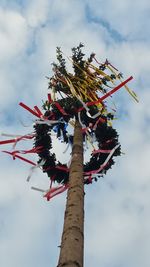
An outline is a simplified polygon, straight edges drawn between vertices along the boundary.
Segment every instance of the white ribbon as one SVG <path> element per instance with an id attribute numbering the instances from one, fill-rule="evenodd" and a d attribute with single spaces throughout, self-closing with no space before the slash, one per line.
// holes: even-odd
<path id="1" fill-rule="evenodd" d="M 50 126 L 53 124 L 60 123 L 64 123 L 64 122 L 57 120 L 59 121 L 55 121 L 44 119 L 46 120 L 35 120 L 35 124 L 46 124 Z"/>
<path id="2" fill-rule="evenodd" d="M 29 182 L 31 178 L 31 176 L 32 176 L 34 171 L 38 168 L 42 168 L 40 167 L 43 166 L 45 162 L 45 160 L 42 160 L 40 163 L 35 166 L 32 166 L 30 169 L 30 171 L 26 181 Z"/>
<path id="3" fill-rule="evenodd" d="M 101 113 L 99 110 L 96 114 L 92 115 L 89 113 L 89 109 L 86 104 L 87 103 L 85 103 L 80 99 L 82 98 L 78 98 L 78 99 L 82 104 L 86 111 L 87 116 L 94 119 L 101 115 Z"/>
<path id="4" fill-rule="evenodd" d="M 81 112 L 79 112 L 78 115 L 79 122 L 82 127 L 82 128 L 86 128 L 86 125 L 83 124 L 81 120 Z"/>
<path id="5" fill-rule="evenodd" d="M 48 190 L 44 190 L 37 187 L 31 187 L 31 189 L 44 193 L 48 192 Z"/>
<path id="6" fill-rule="evenodd" d="M 108 156 L 104 162 L 100 167 L 100 168 L 94 171 L 89 171 L 84 173 L 87 175 L 89 174 L 90 175 L 96 174 L 102 170 L 104 169 L 110 158 L 111 158 L 115 151 L 120 145 L 119 143 L 118 145 L 117 145 L 113 148 Z"/>

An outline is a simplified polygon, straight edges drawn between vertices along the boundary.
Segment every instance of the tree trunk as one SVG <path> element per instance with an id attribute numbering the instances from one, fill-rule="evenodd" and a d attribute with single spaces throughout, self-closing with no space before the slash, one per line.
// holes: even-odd
<path id="1" fill-rule="evenodd" d="M 82 134 L 81 127 L 78 121 L 76 121 L 74 132 L 74 137 L 72 153 L 72 159 L 70 167 L 69 180 L 69 187 L 67 197 L 66 209 L 65 214 L 63 231 L 61 243 L 61 248 L 60 252 L 59 261 L 57 267 L 83 267 L 84 247 L 84 192 L 83 169 L 83 139 Z"/>

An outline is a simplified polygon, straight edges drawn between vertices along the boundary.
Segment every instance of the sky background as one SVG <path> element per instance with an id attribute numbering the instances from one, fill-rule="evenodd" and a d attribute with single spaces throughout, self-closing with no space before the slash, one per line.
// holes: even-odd
<path id="1" fill-rule="evenodd" d="M 150 0 L 141 1 L 121 0 L 94 0 L 90 1 L 86 0 L 0 0 L 0 132 L 22 134 L 32 132 L 32 122 L 34 118 L 17 104 L 21 101 L 32 107 L 36 104 L 40 107 L 47 94 L 48 80 L 44 77 L 51 75 L 51 64 L 55 59 L 55 46 L 61 46 L 66 55 L 71 55 L 70 49 L 82 42 L 85 46 L 84 50 L 87 56 L 92 52 L 96 53 L 98 59 L 103 61 L 107 58 L 123 73 L 125 78 L 133 75 L 134 79 L 129 85 L 138 95 L 140 101 L 138 105 L 123 88 L 114 97 L 118 110 L 117 115 L 118 119 L 114 124 L 120 135 L 119 139 L 125 154 L 116 159 L 116 163 L 103 179 L 86 187 L 85 204 L 85 267 L 150 267 L 150 169 L 149 165 L 150 151 L 150 93 L 149 89 L 150 77 L 150 35 L 149 31 L 150 17 Z M 31 185 L 47 187 L 48 183 L 47 176 L 38 170 L 33 174 L 31 183 L 27 183 L 26 179 L 29 173 L 30 166 L 18 160 L 14 161 L 8 156 L 0 152 L 0 267 L 7 267 L 49 267 L 57 265 L 64 213 L 66 194 L 64 193 L 54 198 L 49 202 L 42 198 L 41 194 L 30 189 Z M 0 150 L 11 149 L 10 145 L 0 146 Z M 24 127 L 22 123 L 28 126 Z"/>

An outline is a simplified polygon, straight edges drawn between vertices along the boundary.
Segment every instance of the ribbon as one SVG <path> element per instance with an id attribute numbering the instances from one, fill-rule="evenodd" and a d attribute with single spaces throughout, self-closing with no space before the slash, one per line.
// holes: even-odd
<path id="1" fill-rule="evenodd" d="M 127 85 L 124 85 L 125 88 L 129 94 L 133 97 L 136 102 L 139 102 L 138 98 L 137 97 L 137 96 L 134 91 L 130 90 Z M 118 73 L 118 76 L 115 71 L 109 66 L 111 64 L 107 65 L 107 66 L 112 73 L 121 81 L 122 81 L 121 77 Z"/>
<path id="2" fill-rule="evenodd" d="M 64 77 L 66 78 L 65 79 L 67 83 L 68 87 L 69 87 L 72 94 L 72 95 L 77 97 L 77 94 L 72 83 L 69 78 Z"/>
<path id="3" fill-rule="evenodd" d="M 72 64 L 78 68 L 85 76 L 88 76 L 89 80 L 93 80 L 92 74 L 91 76 L 87 71 L 86 71 L 82 69 L 79 65 L 80 64 L 77 64 L 74 60 L 73 62 L 72 58 L 67 56 L 63 53 L 68 59 L 68 60 L 72 62 Z M 87 61 L 87 63 L 88 63 L 88 62 Z M 88 79 L 87 78 L 87 80 L 88 80 Z"/>
<path id="4" fill-rule="evenodd" d="M 87 102 L 86 105 L 89 106 L 95 105 L 100 103 L 109 96 L 110 96 L 122 87 L 131 80 L 134 78 L 131 76 L 130 77 L 114 88 L 110 91 L 108 92 L 103 96 L 96 101 L 91 102 Z M 79 109 L 78 108 L 78 112 L 84 109 L 83 107 Z"/>
<path id="5" fill-rule="evenodd" d="M 109 159 L 111 158 L 115 151 L 120 145 L 119 143 L 118 145 L 117 145 L 113 148 L 108 156 L 104 162 L 100 167 L 99 169 L 91 171 L 85 172 L 84 171 L 84 175 L 87 175 L 96 174 L 105 168 L 108 163 Z"/>
<path id="6" fill-rule="evenodd" d="M 15 137 L 21 137 L 23 135 L 10 134 L 5 133 L 1 133 L 1 136 L 13 137 L 17 138 Z"/>
<path id="7" fill-rule="evenodd" d="M 17 134 L 15 139 L 11 139 L 0 141 L 0 145 L 12 143 L 15 143 L 15 146 L 17 142 L 21 140 L 27 139 L 31 139 L 35 137 L 35 134 L 29 134 L 25 135 L 22 135 L 24 136 L 18 135 Z M 14 137 L 16 135 L 1 134 L 4 136 L 10 136 Z"/>
<path id="8" fill-rule="evenodd" d="M 48 191 L 35 187 L 32 186 L 31 189 L 44 193 Z"/>
<path id="9" fill-rule="evenodd" d="M 48 201 L 55 196 L 67 190 L 69 186 L 68 185 L 69 184 L 64 185 L 58 187 L 52 188 L 43 196 L 47 198 L 47 202 Z"/>
<path id="10" fill-rule="evenodd" d="M 64 115 L 68 115 L 63 108 L 62 108 L 58 102 L 54 102 L 54 104 L 60 112 Z"/>
<path id="11" fill-rule="evenodd" d="M 106 58 L 105 65 L 109 65 L 114 69 L 117 71 L 118 71 L 117 67 L 116 69 Z"/>
<path id="12" fill-rule="evenodd" d="M 48 95 L 48 99 L 49 103 L 52 103 L 53 102 L 51 96 L 50 92 Z"/>
<path id="13" fill-rule="evenodd" d="M 35 120 L 35 124 L 48 124 L 46 125 L 50 126 L 57 123 L 63 123 L 65 122 L 58 120 L 58 121 L 43 119 L 44 120 L 39 119 L 41 120 Z"/>
<path id="14" fill-rule="evenodd" d="M 53 175 L 50 179 L 50 190 L 52 188 L 52 184 L 56 176 L 57 175 Z"/>
<path id="15" fill-rule="evenodd" d="M 69 169 L 67 167 L 63 166 L 56 166 L 55 169 L 63 170 L 64 171 L 69 172 Z"/>
<path id="16" fill-rule="evenodd" d="M 79 112 L 78 115 L 78 119 L 80 124 L 83 129 L 87 128 L 85 127 L 87 126 L 83 124 L 81 120 L 81 112 Z"/>
<path id="17" fill-rule="evenodd" d="M 92 154 L 94 155 L 98 153 L 105 153 L 103 154 L 107 153 L 106 154 L 111 152 L 111 150 L 106 150 L 101 149 L 97 150 L 93 150 Z"/>
<path id="18" fill-rule="evenodd" d="M 93 174 L 91 176 L 84 176 L 84 181 L 87 181 L 89 178 L 93 180 L 95 177 L 97 180 L 99 177 L 103 177 L 103 172 L 99 174 Z M 91 178 L 90 177 L 91 177 Z"/>
<path id="19" fill-rule="evenodd" d="M 93 127 L 93 131 L 94 129 L 95 131 L 99 122 L 104 123 L 108 122 L 107 121 L 106 119 L 100 118 L 99 118 L 96 122 Z"/>
<path id="20" fill-rule="evenodd" d="M 96 56 L 93 57 L 96 62 L 100 65 L 106 66 L 104 65 L 109 65 L 114 69 L 117 71 L 119 70 L 115 67 L 106 59 L 105 63 L 103 63 L 103 64 L 98 61 L 95 57 Z"/>
<path id="21" fill-rule="evenodd" d="M 17 154 L 24 154 L 35 153 L 39 153 L 43 151 L 43 147 L 42 146 L 38 146 L 38 147 L 30 149 L 31 150 L 16 150 L 11 152 L 11 156 L 12 154 L 14 158 Z M 8 150 L 7 152 L 9 152 Z"/>
<path id="22" fill-rule="evenodd" d="M 89 109 L 86 104 L 88 103 L 84 103 L 79 97 L 78 99 L 82 104 L 86 111 L 87 116 L 94 119 L 102 114 L 101 113 L 99 110 L 96 114 L 92 115 L 89 113 Z M 85 127 L 85 125 L 84 127 L 81 121 L 80 117 L 80 112 L 78 108 L 78 117 L 80 120 L 80 121 L 79 121 L 83 128 Z"/>
<path id="23" fill-rule="evenodd" d="M 16 139 L 8 139 L 10 140 L 6 140 L 0 141 L 0 145 L 12 143 L 16 142 Z"/>
<path id="24" fill-rule="evenodd" d="M 35 134 L 28 134 L 30 135 L 26 134 L 28 135 L 24 135 L 18 138 L 16 138 L 16 141 L 14 143 L 13 148 L 15 148 L 17 144 L 17 142 L 21 141 L 22 140 L 29 139 L 29 140 L 35 137 Z"/>
<path id="25" fill-rule="evenodd" d="M 23 103 L 21 102 L 20 101 L 19 105 L 28 111 L 32 114 L 38 117 L 39 119 L 40 117 L 40 115 L 36 112 Z"/>
<path id="26" fill-rule="evenodd" d="M 84 127 L 86 128 L 82 128 L 82 133 L 86 133 L 86 132 L 88 129 L 88 127 Z"/>
<path id="27" fill-rule="evenodd" d="M 95 149 L 92 138 L 91 137 L 88 131 L 86 132 L 87 136 L 87 139 L 90 144 L 94 150 L 95 150 Z"/>
<path id="28" fill-rule="evenodd" d="M 67 190 L 69 186 L 67 183 L 66 185 L 58 186 L 60 187 L 51 188 L 47 191 L 48 190 L 44 190 L 37 187 L 31 187 L 32 190 L 34 190 L 44 193 L 47 193 L 42 196 L 47 198 L 47 202 L 48 201 L 55 196 Z"/>
<path id="29" fill-rule="evenodd" d="M 89 116 L 87 117 L 89 117 L 94 119 L 101 115 L 101 112 L 97 112 L 96 114 L 92 115 L 88 112 L 85 113 Z"/>
<path id="30" fill-rule="evenodd" d="M 17 157 L 18 158 L 32 165 L 36 166 L 36 164 L 34 162 L 27 159 L 21 156 L 17 155 L 14 156 L 12 152 L 6 151 L 1 151 L 3 152 L 13 156 L 14 161 Z"/>
<path id="31" fill-rule="evenodd" d="M 88 183 L 92 183 L 92 175 L 90 175 L 88 179 Z"/>
<path id="32" fill-rule="evenodd" d="M 27 182 L 29 182 L 31 178 L 31 175 L 32 177 L 34 170 L 35 172 L 35 169 L 39 168 L 44 165 L 45 161 L 46 160 L 42 160 L 40 163 L 36 164 L 36 166 L 31 167 L 30 170 L 29 174 L 27 178 Z"/>
<path id="33" fill-rule="evenodd" d="M 69 169 L 67 167 L 63 166 L 56 165 L 55 167 L 51 167 L 43 168 L 44 171 L 52 170 L 53 168 L 53 170 L 56 169 L 62 170 L 68 172 L 69 172 Z"/>
<path id="34" fill-rule="evenodd" d="M 35 111 L 37 112 L 40 117 L 43 117 L 43 115 L 39 108 L 36 106 L 34 106 Z"/>
<path id="35" fill-rule="evenodd" d="M 113 84 L 114 84 L 113 78 L 112 80 L 111 77 L 103 71 L 94 66 L 95 65 L 90 64 L 90 66 L 94 71 L 95 69 L 96 76 L 97 74 L 100 75 L 105 78 Z M 102 79 L 101 81 L 101 77 L 96 77 L 100 79 L 100 84 L 99 85 L 103 84 Z"/>

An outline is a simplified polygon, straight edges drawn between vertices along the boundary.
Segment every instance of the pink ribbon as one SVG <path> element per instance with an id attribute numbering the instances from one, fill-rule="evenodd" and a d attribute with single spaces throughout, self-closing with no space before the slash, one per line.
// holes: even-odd
<path id="1" fill-rule="evenodd" d="M 106 154 L 111 152 L 111 150 L 106 150 L 101 149 L 97 150 L 93 150 L 92 154 L 102 153 Z"/>
<path id="2" fill-rule="evenodd" d="M 93 57 L 96 62 L 100 65 L 105 65 L 103 66 L 108 65 L 109 65 L 115 69 L 117 71 L 119 70 L 113 66 L 106 58 L 106 60 L 104 64 L 100 63 L 95 57 L 96 56 Z"/>
<path id="3" fill-rule="evenodd" d="M 110 65 L 111 67 L 117 71 L 119 70 L 115 67 L 106 59 L 105 63 L 106 65 Z"/>

